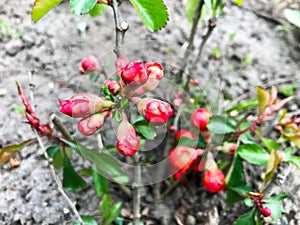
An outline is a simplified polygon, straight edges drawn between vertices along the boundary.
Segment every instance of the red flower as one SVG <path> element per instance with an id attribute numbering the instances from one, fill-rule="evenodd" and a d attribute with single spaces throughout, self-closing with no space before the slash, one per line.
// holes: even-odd
<path id="1" fill-rule="evenodd" d="M 79 132 L 83 135 L 90 135 L 94 133 L 99 129 L 101 128 L 104 122 L 105 115 L 103 114 L 105 113 L 97 113 L 85 118 L 81 119 L 77 125 Z"/>
<path id="2" fill-rule="evenodd" d="M 146 98 L 141 100 L 138 102 L 138 110 L 141 115 L 150 123 L 154 125 L 161 125 L 165 124 L 172 115 L 173 114 L 173 110 L 169 104 L 163 101 L 155 99 L 150 98 Z"/>
<path id="3" fill-rule="evenodd" d="M 132 156 L 138 151 L 140 143 L 139 139 L 136 135 L 136 133 L 133 126 L 129 123 L 125 114 L 123 112 L 123 117 L 122 121 L 119 126 L 117 130 L 117 148 L 120 153 L 126 156 Z"/>
<path id="4" fill-rule="evenodd" d="M 107 109 L 111 108 L 114 104 L 114 103 L 101 97 L 88 93 L 82 93 L 80 94 L 76 94 L 72 96 L 69 100 L 60 100 L 59 103 L 61 107 L 60 111 L 65 114 L 69 116 L 74 118 L 78 118 L 85 117 L 91 114 L 99 112 L 104 109 L 107 108 Z"/>
<path id="5" fill-rule="evenodd" d="M 89 56 L 83 59 L 81 62 L 80 70 L 79 70 L 81 74 L 84 74 L 86 72 L 92 72 L 97 71 L 101 72 L 102 69 L 97 58 L 95 56 L 91 55 L 92 56 Z"/>
<path id="6" fill-rule="evenodd" d="M 161 64 L 154 62 L 147 62 L 145 65 L 147 76 L 148 74 L 148 78 L 146 83 L 136 89 L 134 94 L 137 95 L 143 95 L 145 92 L 154 90 L 158 85 L 160 81 L 163 77 L 163 68 Z"/>
<path id="7" fill-rule="evenodd" d="M 138 85 L 144 84 L 148 79 L 148 74 L 146 73 L 146 69 L 144 64 L 142 63 L 144 62 L 138 62 L 132 61 L 126 65 L 123 69 L 121 75 L 121 77 L 124 83 L 127 84 L 134 82 L 133 84 Z"/>
<path id="8" fill-rule="evenodd" d="M 225 178 L 223 173 L 220 169 L 216 168 L 215 168 L 211 170 L 207 170 L 203 173 L 202 182 L 203 180 L 203 185 L 208 191 L 216 193 L 217 192 L 224 190 L 226 187 L 225 183 L 224 182 Z"/>
<path id="9" fill-rule="evenodd" d="M 208 110 L 204 108 L 197 108 L 192 114 L 190 119 L 193 126 L 197 128 L 198 130 L 203 131 L 207 129 L 207 125 L 211 116 L 212 116 L 212 113 Z"/>
<path id="10" fill-rule="evenodd" d="M 182 177 L 185 172 L 185 170 L 181 170 L 177 171 L 173 176 L 173 179 L 176 181 Z M 188 181 L 186 180 L 188 179 L 184 178 L 179 182 L 182 184 L 186 183 Z"/>
<path id="11" fill-rule="evenodd" d="M 169 154 L 169 159 L 172 165 L 184 171 L 188 170 L 195 160 L 197 159 L 198 155 L 199 152 L 194 148 L 189 147 L 185 146 L 177 146 L 171 150 Z"/>

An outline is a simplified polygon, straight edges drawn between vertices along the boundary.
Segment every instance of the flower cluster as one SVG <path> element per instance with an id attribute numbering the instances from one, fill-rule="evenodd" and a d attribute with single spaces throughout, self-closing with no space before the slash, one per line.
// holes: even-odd
<path id="1" fill-rule="evenodd" d="M 61 107 L 60 111 L 65 114 L 73 118 L 81 118 L 77 126 L 79 132 L 83 135 L 89 135 L 93 134 L 102 127 L 106 117 L 110 116 L 117 111 L 122 112 L 122 120 L 119 125 L 117 131 L 117 148 L 121 154 L 128 156 L 132 156 L 138 151 L 140 143 L 139 137 L 137 136 L 133 124 L 132 126 L 123 112 L 124 106 L 119 102 L 126 98 L 136 104 L 138 113 L 143 116 L 146 121 L 153 125 L 158 126 L 166 124 L 168 120 L 173 114 L 173 110 L 169 104 L 161 100 L 150 98 L 142 98 L 138 97 L 156 88 L 163 77 L 163 69 L 162 65 L 156 62 L 148 62 L 130 61 L 126 56 L 122 56 L 117 59 L 115 64 L 118 77 L 116 80 L 106 79 L 101 86 L 105 97 L 100 97 L 90 93 L 82 93 L 73 95 L 69 100 L 60 100 L 59 103 Z M 95 56 L 89 56 L 81 61 L 80 69 L 80 73 L 96 72 L 100 73 L 103 69 Z"/>

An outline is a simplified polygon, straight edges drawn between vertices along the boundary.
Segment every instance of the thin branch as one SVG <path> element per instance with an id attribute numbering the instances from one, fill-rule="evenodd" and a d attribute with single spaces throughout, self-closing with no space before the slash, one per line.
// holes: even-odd
<path id="1" fill-rule="evenodd" d="M 134 175 L 135 181 L 133 185 L 133 225 L 139 225 L 140 223 L 141 211 L 140 213 L 141 195 L 141 168 L 139 164 L 139 157 L 138 154 L 135 158 L 135 170 Z"/>
<path id="2" fill-rule="evenodd" d="M 50 116 L 50 121 L 52 121 L 52 122 L 55 126 L 62 134 L 65 138 L 69 140 L 73 140 L 72 136 L 71 135 L 67 129 L 61 121 L 59 117 L 55 114 L 53 112 Z"/>
<path id="3" fill-rule="evenodd" d="M 181 83 L 183 74 L 186 69 L 188 62 L 189 55 L 193 47 L 194 43 L 194 39 L 197 29 L 200 17 L 201 17 L 201 12 L 204 4 L 204 0 L 200 0 L 195 11 L 193 18 L 192 26 L 189 39 L 188 45 L 184 53 L 184 56 L 182 62 L 181 69 L 177 75 L 176 76 L 176 81 L 177 83 Z"/>
<path id="4" fill-rule="evenodd" d="M 114 51 L 117 57 L 121 56 L 121 46 L 123 45 L 124 41 L 125 32 L 127 31 L 129 27 L 128 23 L 124 20 L 122 18 L 119 10 L 118 1 L 116 0 L 111 0 L 111 3 L 110 3 L 113 10 L 114 15 L 115 27 L 116 34 L 115 47 Z"/>
<path id="5" fill-rule="evenodd" d="M 62 184 L 57 174 L 53 165 L 53 161 L 49 156 L 43 143 L 40 136 L 39 135 L 37 130 L 33 128 L 35 134 L 39 144 L 43 151 L 43 154 L 45 158 L 49 163 L 49 166 L 52 176 L 54 179 L 57 186 L 58 191 L 60 192 L 71 208 L 73 212 L 77 218 L 80 224 L 84 224 L 82 219 L 74 204 L 65 192 L 63 188 Z M 30 99 L 32 103 L 34 99 L 33 91 L 34 87 L 35 86 L 31 84 L 32 76 L 32 74 L 30 73 L 27 75 L 29 76 L 30 90 Z"/>
<path id="6" fill-rule="evenodd" d="M 63 188 L 62 184 L 58 176 L 55 171 L 55 169 L 53 165 L 53 161 L 52 160 L 47 153 L 46 149 L 37 131 L 34 129 L 38 142 L 43 151 L 44 156 L 47 161 L 49 162 L 49 166 L 52 176 L 54 179 L 58 190 L 67 202 L 80 223 L 80 224 L 84 224 L 82 219 L 74 204 L 65 192 Z"/>

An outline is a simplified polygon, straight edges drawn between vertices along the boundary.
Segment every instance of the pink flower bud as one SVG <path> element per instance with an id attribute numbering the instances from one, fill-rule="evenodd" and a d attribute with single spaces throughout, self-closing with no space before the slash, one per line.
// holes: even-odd
<path id="1" fill-rule="evenodd" d="M 106 101 L 103 97 L 99 97 L 93 94 L 89 93 L 82 93 L 80 94 L 76 94 L 72 96 L 69 100 L 60 100 L 59 103 L 61 107 L 60 111 L 65 114 L 71 117 L 76 118 L 85 117 L 91 114 L 99 112 L 104 109 L 109 109 L 115 104 L 107 99 Z"/>
<path id="2" fill-rule="evenodd" d="M 270 208 L 266 207 L 262 207 L 264 208 L 260 208 L 262 209 L 260 210 L 262 215 L 265 217 L 267 217 L 271 216 L 272 212 L 271 212 Z"/>
<path id="3" fill-rule="evenodd" d="M 145 83 L 148 79 L 148 74 L 146 73 L 146 69 L 144 64 L 142 62 L 138 62 L 132 61 L 124 67 L 121 74 L 121 77 L 125 84 L 128 84 L 132 82 L 137 85 L 141 85 Z"/>
<path id="4" fill-rule="evenodd" d="M 121 55 L 123 56 L 121 56 L 117 59 L 115 63 L 116 71 L 118 76 L 121 77 L 122 71 L 124 67 L 128 64 L 129 64 L 130 60 L 125 56 Z"/>
<path id="5" fill-rule="evenodd" d="M 99 129 L 101 128 L 104 122 L 105 115 L 102 113 L 96 113 L 98 114 L 94 114 L 88 117 L 84 118 L 80 120 L 77 126 L 79 131 L 82 135 L 90 135 L 94 133 Z"/>
<path id="6" fill-rule="evenodd" d="M 190 130 L 187 130 L 183 129 L 184 130 L 180 130 L 176 133 L 175 137 L 175 141 L 176 141 L 182 137 L 184 137 L 194 140 L 196 139 L 196 135 Z"/>
<path id="7" fill-rule="evenodd" d="M 284 152 L 279 150 L 277 151 L 276 151 L 278 158 L 278 163 L 281 163 L 284 159 L 285 154 L 284 153 Z"/>
<path id="8" fill-rule="evenodd" d="M 140 143 L 139 139 L 136 135 L 136 133 L 134 127 L 129 123 L 125 114 L 123 112 L 123 117 L 122 121 L 119 126 L 117 130 L 117 148 L 120 153 L 126 156 L 132 156 L 138 151 Z"/>
<path id="9" fill-rule="evenodd" d="M 192 114 L 190 119 L 193 126 L 197 128 L 198 130 L 203 131 L 207 129 L 207 125 L 211 116 L 212 116 L 212 113 L 208 110 L 204 108 L 197 108 Z"/>
<path id="10" fill-rule="evenodd" d="M 116 95 L 121 91 L 122 87 L 121 83 L 114 80 L 105 80 L 103 84 L 108 86 L 108 89 L 111 94 L 115 96 Z"/>
<path id="11" fill-rule="evenodd" d="M 102 69 L 97 58 L 95 56 L 91 55 L 87 57 L 82 60 L 81 63 L 80 70 L 79 70 L 81 74 L 83 74 L 87 72 L 92 72 L 97 71 L 101 72 Z"/>
<path id="12" fill-rule="evenodd" d="M 197 79 L 190 79 L 190 84 L 194 86 L 198 85 L 199 83 Z"/>
<path id="13" fill-rule="evenodd" d="M 217 169 L 207 170 L 204 172 L 202 177 L 203 185 L 208 191 L 216 193 L 217 192 L 224 190 L 226 187 L 225 182 L 225 178 L 223 173 L 220 169 L 216 168 Z"/>
<path id="14" fill-rule="evenodd" d="M 161 125 L 165 124 L 172 115 L 173 114 L 173 110 L 169 104 L 163 101 L 155 99 L 150 98 L 147 98 L 140 100 L 138 104 L 138 110 L 141 115 L 150 123 L 154 125 Z"/>

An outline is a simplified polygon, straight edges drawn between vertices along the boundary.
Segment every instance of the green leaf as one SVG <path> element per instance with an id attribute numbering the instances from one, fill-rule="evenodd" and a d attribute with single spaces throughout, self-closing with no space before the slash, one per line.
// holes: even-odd
<path id="1" fill-rule="evenodd" d="M 190 23 L 192 24 L 194 15 L 197 8 L 197 6 L 199 2 L 199 0 L 188 0 L 187 4 L 185 9 L 186 15 Z M 206 14 L 206 9 L 207 11 L 205 4 L 202 8 L 201 13 L 199 20 L 199 22 L 203 20 Z"/>
<path id="2" fill-rule="evenodd" d="M 168 20 L 168 14 L 167 9 L 163 1 L 161 0 L 130 0 L 131 4 L 133 5 L 143 22 L 150 31 L 155 31 L 160 29 L 164 27 L 166 24 Z"/>
<path id="3" fill-rule="evenodd" d="M 197 140 L 193 140 L 187 137 L 181 136 L 183 137 L 181 137 L 175 141 L 174 146 L 184 146 L 191 147 L 195 147 L 197 143 Z"/>
<path id="4" fill-rule="evenodd" d="M 62 148 L 59 146 L 50 146 L 52 147 L 48 147 L 46 150 L 50 158 L 51 157 L 53 160 L 53 165 L 55 169 L 58 169 L 62 167 L 64 162 L 64 156 Z"/>
<path id="5" fill-rule="evenodd" d="M 291 156 L 291 158 L 289 160 L 290 164 L 291 163 L 295 166 L 300 170 L 300 157 L 298 156 Z"/>
<path id="6" fill-rule="evenodd" d="M 34 139 L 30 139 L 30 140 L 25 141 L 19 144 L 15 144 L 6 146 L 0 150 L 0 166 L 1 166 L 5 163 L 19 151 L 26 146 L 30 144 L 34 141 Z"/>
<path id="7" fill-rule="evenodd" d="M 65 154 L 64 156 L 64 160 L 63 177 L 63 187 L 72 192 L 75 192 L 85 187 L 86 184 L 84 180 L 77 174 L 67 156 Z"/>
<path id="8" fill-rule="evenodd" d="M 119 215 L 122 207 L 122 203 L 121 202 L 117 202 L 113 204 L 110 209 L 108 215 L 105 219 L 105 223 L 103 224 L 107 225 L 110 225 Z"/>
<path id="9" fill-rule="evenodd" d="M 274 220 L 278 220 L 280 218 L 281 214 L 284 210 L 282 204 L 282 200 L 288 197 L 289 196 L 285 193 L 283 192 L 279 194 L 280 195 L 270 197 L 269 199 L 266 199 L 264 204 L 262 205 L 265 207 L 271 208 L 270 209 L 272 213 L 271 216 Z"/>
<path id="10" fill-rule="evenodd" d="M 300 28 L 300 10 L 290 9 L 288 9 L 288 8 L 284 10 L 284 15 L 289 22 L 294 25 Z"/>
<path id="11" fill-rule="evenodd" d="M 83 176 L 93 176 L 93 171 L 95 170 L 88 168 L 84 168 L 80 171 L 80 175 Z"/>
<path id="12" fill-rule="evenodd" d="M 255 225 L 255 208 L 254 208 L 249 212 L 244 214 L 237 219 L 234 223 L 234 225 Z"/>
<path id="13" fill-rule="evenodd" d="M 122 120 L 122 114 L 120 110 L 118 109 L 116 109 L 113 113 L 112 119 L 113 119 L 119 122 Z"/>
<path id="14" fill-rule="evenodd" d="M 89 11 L 90 16 L 95 17 L 102 14 L 105 10 L 107 7 L 107 5 L 105 4 L 97 4 L 92 8 L 93 9 Z"/>
<path id="15" fill-rule="evenodd" d="M 237 150 L 238 155 L 242 158 L 250 163 L 260 165 L 267 164 L 269 160 L 270 156 L 260 145 L 253 143 L 249 144 L 244 144 L 239 146 Z"/>
<path id="16" fill-rule="evenodd" d="M 98 225 L 97 221 L 93 218 L 90 216 L 81 216 L 82 219 L 84 223 L 84 225 Z M 80 222 L 79 221 L 75 221 L 74 225 L 80 225 Z"/>
<path id="17" fill-rule="evenodd" d="M 93 9 L 97 2 L 97 0 L 70 0 L 70 7 L 73 14 L 79 15 L 88 13 L 89 11 Z"/>
<path id="18" fill-rule="evenodd" d="M 101 214 L 105 214 L 106 212 L 107 211 L 108 211 L 112 202 L 111 198 L 109 194 L 105 194 L 102 199 L 100 203 L 98 208 L 100 213 Z"/>
<path id="19" fill-rule="evenodd" d="M 275 141 L 274 140 L 261 137 L 261 139 L 263 143 L 269 151 L 270 153 L 273 150 L 279 150 L 281 148 L 281 144 L 280 144 Z"/>
<path id="20" fill-rule="evenodd" d="M 208 130 L 216 134 L 227 134 L 235 131 L 234 127 L 233 127 L 228 119 L 222 116 L 212 116 L 209 121 L 208 125 L 207 126 Z"/>
<path id="21" fill-rule="evenodd" d="M 119 162 L 116 160 L 111 156 L 105 153 L 100 153 L 96 150 L 89 149 L 81 145 L 76 143 L 76 142 L 63 139 L 61 139 L 61 140 L 72 148 L 77 152 L 87 159 L 93 162 L 94 162 L 97 171 L 104 176 L 112 179 L 116 182 L 123 183 L 127 183 L 129 180 L 128 176 L 122 171 Z"/>
<path id="22" fill-rule="evenodd" d="M 140 121 L 136 122 L 133 124 L 136 129 L 147 139 L 153 140 L 156 136 L 155 127 L 149 123 L 149 122 L 144 119 L 142 120 L 138 120 Z"/>
<path id="23" fill-rule="evenodd" d="M 93 170 L 93 179 L 96 192 L 99 197 L 100 197 L 104 194 L 108 194 L 109 192 L 109 184 L 107 180 L 107 179 L 100 175 L 97 171 Z"/>
<path id="24" fill-rule="evenodd" d="M 238 6 L 242 6 L 243 4 L 243 0 L 234 0 L 234 1 Z"/>
<path id="25" fill-rule="evenodd" d="M 258 102 L 257 98 L 250 98 L 252 99 L 248 99 L 233 107 L 227 110 L 227 112 L 238 111 L 246 110 L 250 110 L 256 108 L 258 106 Z"/>
<path id="26" fill-rule="evenodd" d="M 39 21 L 39 20 L 53 8 L 61 2 L 63 0 L 35 0 L 33 8 L 31 13 L 32 19 L 35 22 Z"/>
<path id="27" fill-rule="evenodd" d="M 275 150 L 271 150 L 271 153 L 270 158 L 267 164 L 265 175 L 263 182 L 264 187 L 270 180 L 271 180 L 274 175 L 276 169 L 278 165 L 278 156 L 276 151 Z"/>
<path id="28" fill-rule="evenodd" d="M 245 198 L 247 199 L 244 199 L 244 204 L 248 207 L 253 207 L 254 206 L 254 202 L 249 198 Z"/>
<path id="29" fill-rule="evenodd" d="M 258 101 L 258 105 L 259 109 L 258 113 L 259 117 L 265 110 L 265 109 L 269 103 L 269 102 L 271 98 L 270 94 L 263 88 L 264 87 L 259 86 L 257 87 L 256 88 Z"/>
<path id="30" fill-rule="evenodd" d="M 13 104 L 12 107 L 16 112 L 20 114 L 24 114 L 25 112 L 25 108 L 16 104 Z"/>
<path id="31" fill-rule="evenodd" d="M 241 200 L 245 198 L 240 195 L 244 193 L 251 190 L 245 182 L 244 179 L 244 168 L 242 162 L 242 161 L 239 156 L 235 155 L 231 166 L 226 176 L 225 181 L 227 187 L 227 203 L 230 204 Z"/>
<path id="32" fill-rule="evenodd" d="M 242 60 L 242 64 L 245 66 L 246 66 L 250 65 L 253 60 L 254 56 L 253 58 L 253 55 L 250 54 L 248 55 Z"/>

